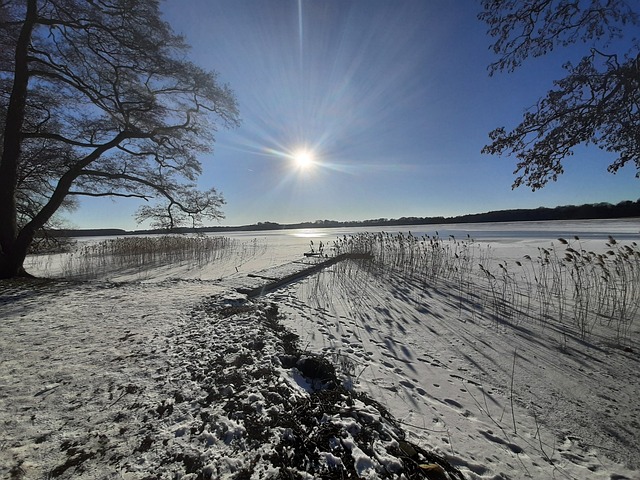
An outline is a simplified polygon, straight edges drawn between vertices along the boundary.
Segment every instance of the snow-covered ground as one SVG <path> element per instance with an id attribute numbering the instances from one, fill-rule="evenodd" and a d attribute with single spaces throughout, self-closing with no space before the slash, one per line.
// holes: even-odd
<path id="1" fill-rule="evenodd" d="M 410 449 L 397 427 L 403 428 L 411 445 L 444 456 L 468 478 L 495 479 L 543 478 L 608 479 L 640 478 L 640 321 L 636 318 L 622 344 L 609 328 L 598 325 L 587 338 L 552 319 L 522 318 L 500 321 L 488 314 L 479 283 L 475 297 L 462 295 L 459 286 L 443 279 L 429 284 L 392 271 L 382 273 L 361 261 L 344 261 L 250 301 L 234 289 L 269 275 L 246 276 L 302 259 L 302 253 L 352 231 L 343 229 L 234 234 L 234 249 L 208 265 L 177 264 L 150 270 L 104 272 L 102 278 L 86 281 L 43 280 L 0 284 L 0 478 L 276 478 L 278 471 L 300 472 L 309 458 L 297 458 L 293 448 L 312 438 L 317 451 L 314 475 L 338 478 L 349 457 L 353 471 L 368 479 L 393 474 Z M 637 220 L 411 227 L 401 230 L 462 238 L 468 233 L 490 249 L 491 264 L 517 261 L 562 238 L 580 237 L 583 248 L 603 250 L 609 234 L 624 244 L 640 239 L 640 224 Z M 298 360 L 292 363 L 286 342 L 292 339 L 280 323 L 299 336 L 299 351 L 332 362 L 347 387 L 368 397 L 354 400 L 335 392 L 330 400 L 339 406 L 310 424 L 286 425 L 287 415 L 319 413 L 309 406 L 328 405 L 329 397 L 317 398 L 313 377 Z M 65 259 L 39 257 L 30 264 L 32 273 L 56 276 Z M 363 444 L 366 418 L 385 420 Z M 425 468 L 406 478 L 427 478 Z M 385 407 L 396 421 L 381 413 Z"/>

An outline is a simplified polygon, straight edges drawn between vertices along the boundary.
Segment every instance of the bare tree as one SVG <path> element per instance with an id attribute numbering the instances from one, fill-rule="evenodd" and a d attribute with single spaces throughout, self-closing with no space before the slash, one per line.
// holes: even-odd
<path id="1" fill-rule="evenodd" d="M 157 0 L 26 0 L 21 2 L 0 1 L 0 135 L 2 141 L 0 167 L 0 279 L 24 274 L 23 262 L 35 235 L 59 209 L 72 206 L 79 196 L 134 197 L 147 200 L 161 199 L 160 205 L 146 207 L 139 212 L 138 219 L 159 218 L 162 226 L 175 227 L 182 222 L 221 217 L 222 196 L 212 189 L 200 194 L 196 190 L 196 181 L 201 171 L 198 154 L 210 151 L 218 125 L 231 128 L 239 123 L 235 97 L 228 86 L 219 84 L 215 73 L 205 71 L 185 59 L 188 46 L 161 18 Z"/>
<path id="2" fill-rule="evenodd" d="M 580 44 L 584 45 L 585 55 L 576 63 L 567 62 L 563 66 L 567 73 L 565 77 L 554 82 L 554 87 L 531 108 L 526 111 L 521 123 L 509 132 L 504 127 L 493 130 L 489 135 L 492 142 L 483 148 L 482 153 L 514 155 L 518 159 L 514 188 L 524 184 L 535 191 L 563 173 L 562 161 L 573 154 L 574 147 L 580 144 L 593 144 L 618 156 L 607 168 L 613 174 L 629 162 L 636 165 L 636 177 L 640 177 L 640 39 L 636 36 L 639 19 L 638 12 L 625 0 L 534 0 L 525 2 L 504 0 L 482 0 L 483 10 L 478 17 L 489 25 L 488 33 L 496 40 L 492 47 L 499 59 L 489 66 L 490 75 L 500 71 L 512 72 L 528 58 L 542 56 L 558 47 Z"/>

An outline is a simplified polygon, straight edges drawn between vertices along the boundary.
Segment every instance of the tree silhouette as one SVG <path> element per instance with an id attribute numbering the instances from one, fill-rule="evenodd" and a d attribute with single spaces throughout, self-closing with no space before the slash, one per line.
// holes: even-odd
<path id="1" fill-rule="evenodd" d="M 196 192 L 196 180 L 202 169 L 196 155 L 210 150 L 217 126 L 232 127 L 238 124 L 237 101 L 228 86 L 219 84 L 215 73 L 205 71 L 185 59 L 188 46 L 161 18 L 157 0 L 26 0 L 25 2 L 0 2 L 0 133 L 2 144 L 0 164 L 0 279 L 24 274 L 23 262 L 37 231 L 45 226 L 59 209 L 72 206 L 78 196 L 134 197 L 161 203 L 148 205 L 138 213 L 138 220 L 154 218 L 157 225 L 170 228 L 185 222 L 196 223 L 205 218 L 220 218 L 223 199 L 214 188 L 202 193 Z"/>
<path id="2" fill-rule="evenodd" d="M 489 134 L 492 142 L 483 148 L 482 153 L 514 155 L 518 159 L 514 187 L 525 185 L 536 191 L 563 173 L 562 161 L 573 153 L 573 148 L 580 144 L 593 144 L 606 151 L 616 154 L 617 158 L 609 165 L 608 170 L 613 173 L 629 162 L 634 163 L 640 177 L 640 39 L 636 36 L 639 20 L 638 14 L 625 0 L 535 0 L 524 2 L 501 0 L 483 0 L 483 10 L 478 17 L 489 25 L 488 34 L 496 40 L 492 47 L 499 59 L 489 66 L 490 75 L 500 71 L 512 72 L 528 58 L 542 56 L 558 47 L 580 44 L 585 45 L 585 55 L 576 63 L 567 62 L 563 66 L 567 73 L 565 77 L 554 82 L 554 87 L 531 108 L 526 111 L 521 123 L 509 132 L 503 127 L 495 129 Z"/>

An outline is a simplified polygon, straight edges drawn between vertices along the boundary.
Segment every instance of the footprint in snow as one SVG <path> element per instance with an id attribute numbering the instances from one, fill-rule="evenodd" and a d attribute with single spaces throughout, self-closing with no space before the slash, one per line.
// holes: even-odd
<path id="1" fill-rule="evenodd" d="M 479 430 L 479 433 L 489 440 L 496 443 L 503 445 L 509 448 L 513 453 L 518 454 L 522 453 L 525 451 L 516 444 L 507 441 L 499 437 L 495 436 L 491 430 L 486 431 L 482 430 Z"/>
<path id="2" fill-rule="evenodd" d="M 385 360 L 382 360 L 380 363 L 384 366 L 390 369 L 394 369 L 396 367 L 393 364 Z"/>
<path id="3" fill-rule="evenodd" d="M 456 401 L 452 399 L 445 398 L 444 401 L 446 403 L 451 406 L 455 407 L 459 409 L 463 409 L 464 408 L 463 405 Z"/>

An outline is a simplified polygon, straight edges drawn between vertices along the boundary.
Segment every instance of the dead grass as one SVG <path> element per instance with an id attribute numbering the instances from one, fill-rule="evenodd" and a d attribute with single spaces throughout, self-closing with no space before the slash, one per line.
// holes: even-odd
<path id="1" fill-rule="evenodd" d="M 360 262 L 360 268 L 374 269 L 377 275 L 399 275 L 412 282 L 419 281 L 427 287 L 444 281 L 456 289 L 460 299 L 480 302 L 481 312 L 497 322 L 519 323 L 523 321 L 538 321 L 544 323 L 554 319 L 578 332 L 581 338 L 588 338 L 596 325 L 604 327 L 618 344 L 624 345 L 640 307 L 640 250 L 635 242 L 622 246 L 611 236 L 600 253 L 585 250 L 578 236 L 571 240 L 558 239 L 559 245 L 553 243 L 547 248 L 538 248 L 538 256 L 525 255 L 513 263 L 491 261 L 491 247 L 478 244 L 468 237 L 462 240 L 426 236 L 416 237 L 410 233 L 393 235 L 384 232 L 373 234 L 366 233 L 338 239 L 334 244 L 335 254 L 354 253 L 369 253 L 374 258 L 370 263 Z"/>

